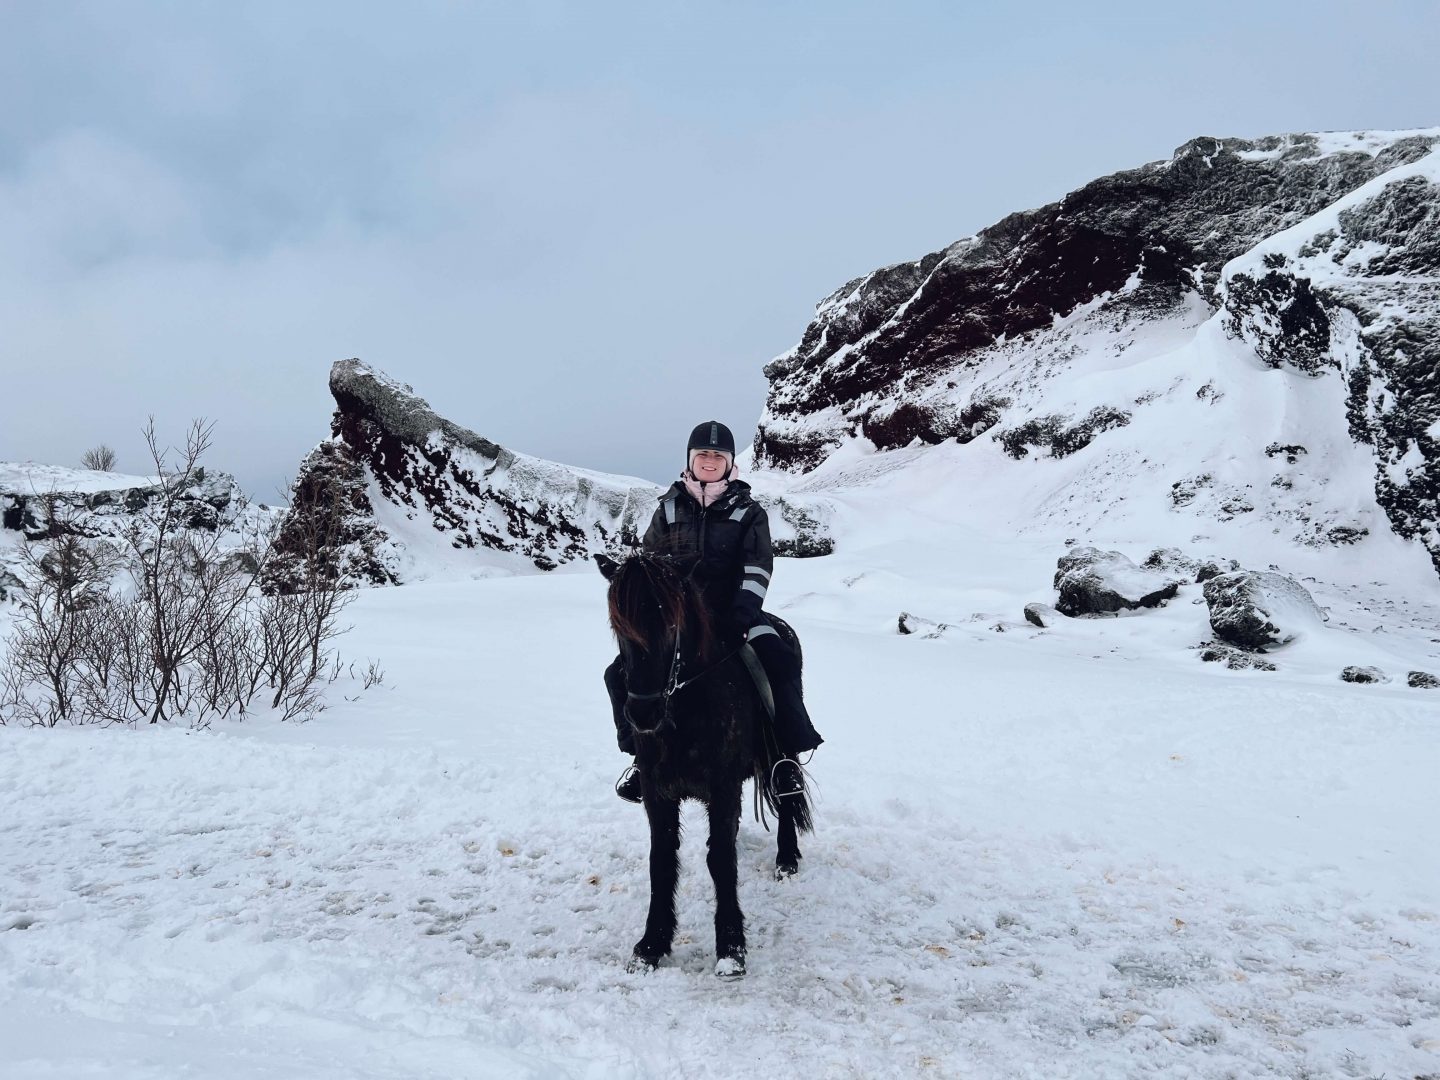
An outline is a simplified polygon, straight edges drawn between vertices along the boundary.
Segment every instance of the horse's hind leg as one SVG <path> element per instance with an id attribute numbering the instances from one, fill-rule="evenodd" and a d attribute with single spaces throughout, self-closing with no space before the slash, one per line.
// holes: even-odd
<path id="1" fill-rule="evenodd" d="M 662 957 L 670 953 L 676 928 L 675 893 L 678 881 L 678 861 L 680 841 L 680 807 L 678 801 L 664 800 L 647 791 L 645 801 L 651 836 L 649 863 L 651 894 L 644 935 L 635 945 L 629 966 L 631 970 L 654 969 Z"/>
<path id="2" fill-rule="evenodd" d="M 714 791 L 708 806 L 709 836 L 707 843 L 707 865 L 714 883 L 716 898 L 715 928 L 716 932 L 716 974 L 723 977 L 738 977 L 745 973 L 746 950 L 743 914 L 738 901 L 737 864 L 736 845 L 741 805 L 741 786 L 736 784 L 731 788 Z"/>
<path id="3" fill-rule="evenodd" d="M 798 872 L 801 853 L 798 846 L 797 813 L 791 798 L 780 799 L 778 830 L 778 840 L 775 875 L 778 880 L 793 876 Z"/>

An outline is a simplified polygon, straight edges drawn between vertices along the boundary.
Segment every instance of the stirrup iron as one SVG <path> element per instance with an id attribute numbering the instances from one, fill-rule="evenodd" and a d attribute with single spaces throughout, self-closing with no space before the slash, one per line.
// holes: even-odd
<path id="1" fill-rule="evenodd" d="M 770 773 L 770 788 L 777 798 L 784 798 L 804 795 L 804 774 L 803 767 L 794 758 L 784 757 L 773 763 Z M 788 764 L 794 767 L 796 776 L 801 781 L 794 791 L 778 791 L 776 782 L 778 769 L 783 764 Z"/>

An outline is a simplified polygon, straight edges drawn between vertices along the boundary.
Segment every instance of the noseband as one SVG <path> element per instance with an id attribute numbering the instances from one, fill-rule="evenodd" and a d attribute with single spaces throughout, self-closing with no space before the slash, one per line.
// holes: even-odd
<path id="1" fill-rule="evenodd" d="M 680 634 L 675 632 L 675 647 L 665 687 L 661 690 L 648 693 L 633 692 L 627 689 L 625 715 L 631 725 L 637 732 L 649 734 L 659 730 L 671 721 L 670 698 L 690 681 L 682 682 L 678 681 L 681 657 L 681 645 Z M 661 723 L 654 729 L 641 729 L 636 723 L 628 708 L 630 701 L 643 702 L 661 700 L 664 706 Z"/>

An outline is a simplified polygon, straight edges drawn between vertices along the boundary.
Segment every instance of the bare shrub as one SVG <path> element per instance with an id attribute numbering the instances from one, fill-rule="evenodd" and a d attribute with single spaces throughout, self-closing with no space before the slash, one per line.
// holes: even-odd
<path id="1" fill-rule="evenodd" d="M 81 457 L 81 466 L 86 469 L 103 472 L 114 472 L 117 460 L 115 451 L 107 445 L 101 444 L 84 452 Z"/>
<path id="2" fill-rule="evenodd" d="M 292 592 L 265 595 L 257 585 L 272 551 L 273 532 L 260 532 L 229 541 L 221 528 L 196 527 L 188 518 L 182 495 L 204 477 L 200 462 L 210 444 L 211 426 L 200 420 L 191 426 L 182 451 L 161 449 L 151 420 L 144 433 L 160 483 L 160 495 L 139 509 L 119 540 L 86 540 L 71 521 L 51 532 L 55 539 L 26 547 L 21 569 L 28 582 L 0 667 L 0 724 L 154 724 L 184 719 L 194 726 L 249 713 L 257 700 L 291 720 L 318 712 L 333 657 L 332 642 L 344 629 L 339 620 L 350 597 L 325 572 L 320 533 L 310 534 L 311 547 L 290 553 L 302 576 Z M 53 520 L 65 515 L 53 498 L 48 507 Z"/>

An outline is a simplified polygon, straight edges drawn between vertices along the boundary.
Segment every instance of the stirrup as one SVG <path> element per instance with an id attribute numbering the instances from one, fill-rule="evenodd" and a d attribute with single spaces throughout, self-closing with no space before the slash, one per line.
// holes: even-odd
<path id="1" fill-rule="evenodd" d="M 636 765 L 632 764 L 625 769 L 615 783 L 615 794 L 623 800 L 632 803 L 643 803 L 643 795 L 638 797 L 621 790 L 633 779 L 639 780 L 639 771 Z"/>
<path id="2" fill-rule="evenodd" d="M 784 798 L 804 795 L 804 776 L 803 767 L 794 759 L 787 756 L 776 761 L 772 766 L 770 774 L 770 788 L 777 798 Z M 777 787 L 777 772 L 781 766 L 787 764 L 793 766 L 797 784 L 794 790 L 786 791 L 780 791 Z"/>

